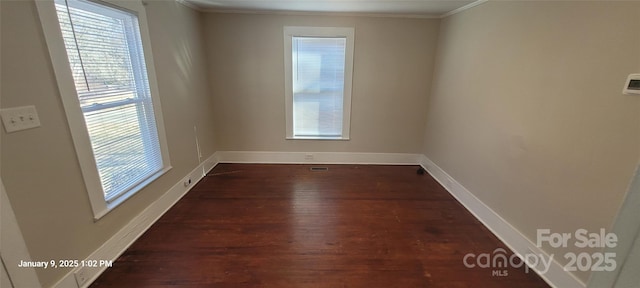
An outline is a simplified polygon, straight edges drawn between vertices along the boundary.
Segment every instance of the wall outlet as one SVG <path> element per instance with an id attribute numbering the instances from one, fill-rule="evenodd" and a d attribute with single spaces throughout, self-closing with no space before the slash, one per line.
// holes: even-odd
<path id="1" fill-rule="evenodd" d="M 41 125 L 35 106 L 31 105 L 32 106 L 26 106 L 11 108 L 4 109 L 0 109 L 0 115 L 4 124 L 5 129 L 8 133 L 27 129 L 39 127 Z"/>
<path id="2" fill-rule="evenodd" d="M 314 155 L 310 153 L 306 153 L 304 157 L 304 158 L 306 161 L 310 161 L 314 160 Z"/>
<path id="3" fill-rule="evenodd" d="M 83 286 L 88 280 L 88 274 L 86 270 L 84 269 L 79 269 L 79 270 L 75 272 L 75 276 L 78 287 L 83 287 Z"/>

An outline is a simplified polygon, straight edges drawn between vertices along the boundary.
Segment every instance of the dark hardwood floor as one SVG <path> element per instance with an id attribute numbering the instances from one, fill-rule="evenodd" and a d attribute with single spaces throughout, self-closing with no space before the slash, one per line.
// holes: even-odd
<path id="1" fill-rule="evenodd" d="M 498 248 L 509 250 L 432 178 L 428 174 L 418 175 L 414 166 L 313 165 L 327 167 L 329 171 L 310 171 L 311 165 L 272 165 L 220 164 L 130 247 L 91 287 L 550 287 L 534 273 L 521 268 L 506 268 L 508 276 L 492 276 L 493 268 L 467 268 L 462 260 L 467 253 L 491 253 Z"/>

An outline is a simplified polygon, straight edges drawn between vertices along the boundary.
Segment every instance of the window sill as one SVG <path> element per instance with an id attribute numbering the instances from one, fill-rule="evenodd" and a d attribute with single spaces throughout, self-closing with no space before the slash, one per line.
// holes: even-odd
<path id="1" fill-rule="evenodd" d="M 332 141 L 349 141 L 350 139 L 351 138 L 335 137 L 313 137 L 311 136 L 307 137 L 298 136 L 294 137 L 286 137 L 286 140 L 313 140 Z"/>
<path id="2" fill-rule="evenodd" d="M 173 168 L 171 166 L 167 166 L 162 169 L 151 176 L 144 181 L 133 187 L 125 193 L 110 202 L 105 201 L 106 205 L 106 209 L 101 212 L 94 215 L 94 222 L 99 220 L 106 215 L 115 208 L 147 186 Z"/>

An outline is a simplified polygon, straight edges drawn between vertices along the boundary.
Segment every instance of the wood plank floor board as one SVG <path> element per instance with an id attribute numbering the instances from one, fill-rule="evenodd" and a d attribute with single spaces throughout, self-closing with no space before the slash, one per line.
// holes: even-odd
<path id="1" fill-rule="evenodd" d="M 508 277 L 492 276 L 492 269 L 464 267 L 463 258 L 467 253 L 491 253 L 498 248 L 509 250 L 430 176 L 416 174 L 417 166 L 220 164 L 204 178 L 125 252 L 91 287 L 549 287 L 531 270 L 527 274 L 523 268 L 508 268 Z M 328 167 L 329 171 L 309 171 L 312 166 Z"/>

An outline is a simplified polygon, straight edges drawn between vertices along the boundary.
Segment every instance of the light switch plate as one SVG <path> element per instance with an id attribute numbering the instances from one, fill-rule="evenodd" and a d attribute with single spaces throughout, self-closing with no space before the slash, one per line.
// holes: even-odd
<path id="1" fill-rule="evenodd" d="M 32 106 L 26 106 L 11 108 L 4 109 L 0 109 L 0 115 L 6 131 L 8 133 L 14 132 L 27 129 L 34 128 L 41 126 L 40 122 L 35 106 L 31 105 Z"/>

